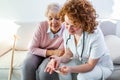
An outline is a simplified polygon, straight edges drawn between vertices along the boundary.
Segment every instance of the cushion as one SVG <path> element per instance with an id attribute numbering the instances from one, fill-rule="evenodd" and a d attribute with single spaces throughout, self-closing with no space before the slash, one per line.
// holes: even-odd
<path id="1" fill-rule="evenodd" d="M 101 21 L 100 23 L 100 27 L 104 35 L 104 36 L 111 35 L 115 35 L 116 33 L 116 22 L 111 20 L 104 20 L 106 21 Z M 109 30 L 108 31 L 108 29 L 109 29 Z"/>
<path id="2" fill-rule="evenodd" d="M 18 50 L 28 50 L 28 45 L 30 41 L 32 38 L 33 33 L 36 26 L 36 24 L 34 23 L 16 23 L 20 25 L 20 26 L 17 31 L 16 36 L 17 34 L 18 38 L 16 42 L 16 46 L 15 49 Z"/>
<path id="3" fill-rule="evenodd" d="M 14 57 L 13 62 L 14 64 L 13 65 L 14 69 L 20 69 L 23 63 L 23 62 L 25 59 L 27 55 L 28 51 L 14 51 Z M 0 69 L 9 69 L 11 61 L 12 53 L 11 55 L 12 51 L 13 50 L 10 51 L 6 54 L 1 57 L 0 58 Z"/>
<path id="4" fill-rule="evenodd" d="M 12 79 L 10 80 L 22 80 L 21 77 L 21 68 L 23 64 L 23 61 L 26 59 L 28 51 L 15 51 L 14 53 L 14 57 L 13 62 L 14 60 L 13 65 L 14 70 L 13 68 Z M 13 50 L 10 51 L 4 55 L 0 57 L 0 80 L 8 80 L 9 71 L 10 69 L 9 70 L 10 66 L 11 60 L 12 53 L 11 55 L 12 51 Z"/>
<path id="5" fill-rule="evenodd" d="M 114 35 L 107 35 L 109 36 L 105 36 L 105 40 L 108 47 L 109 48 L 111 57 L 113 61 L 113 63 L 118 64 L 120 64 L 120 38 Z"/>
<path id="6" fill-rule="evenodd" d="M 114 65 L 114 69 L 111 75 L 112 76 L 108 76 L 110 77 L 106 80 L 120 80 L 120 65 Z"/>
<path id="7" fill-rule="evenodd" d="M 4 55 L 4 54 L 10 50 L 12 46 L 10 42 L 11 41 L 5 40 L 4 41 L 0 41 L 0 56 Z"/>
<path id="8" fill-rule="evenodd" d="M 118 56 L 118 57 L 114 59 L 114 64 L 120 64 L 120 56 Z"/>

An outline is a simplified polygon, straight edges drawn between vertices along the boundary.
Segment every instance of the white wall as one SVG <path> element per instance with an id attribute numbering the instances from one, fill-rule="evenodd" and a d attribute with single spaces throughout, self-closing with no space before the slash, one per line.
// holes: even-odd
<path id="1" fill-rule="evenodd" d="M 99 13 L 99 18 L 103 18 L 101 19 L 107 18 L 120 20 L 120 3 L 119 5 L 120 1 L 120 0 L 91 0 L 91 1 L 97 12 L 98 15 Z"/>
<path id="2" fill-rule="evenodd" d="M 99 13 L 99 17 L 102 18 L 109 18 L 111 14 L 113 11 L 112 6 L 113 8 L 113 0 L 92 0 L 92 4 L 93 4 L 97 12 L 98 15 Z"/>
<path id="3" fill-rule="evenodd" d="M 0 0 L 0 19 L 7 19 L 16 21 L 27 22 L 25 21 L 29 22 L 36 21 L 34 22 L 39 21 L 40 21 L 44 19 L 45 18 L 44 15 L 45 9 L 47 4 L 51 2 L 57 2 L 62 3 L 66 0 Z"/>
<path id="4" fill-rule="evenodd" d="M 63 2 L 67 0 L 0 0 L 0 19 L 6 19 L 15 21 L 26 22 L 37 22 L 45 19 L 44 15 L 45 9 L 47 4 L 51 2 L 58 2 L 62 4 L 63 3 L 65 3 Z M 112 18 L 119 19 L 120 21 L 120 5 L 119 7 L 120 0 L 90 0 L 96 9 L 97 13 L 101 16 L 98 18 Z"/>
<path id="5" fill-rule="evenodd" d="M 0 0 L 0 31 L 2 38 L 7 36 L 9 36 L 10 31 L 14 32 L 14 28 L 15 29 L 19 26 L 18 24 L 16 28 L 15 27 L 16 24 L 14 23 L 15 21 L 20 22 L 38 22 L 44 20 L 45 18 L 44 14 L 47 4 L 51 2 L 60 2 L 58 3 L 62 4 L 67 0 Z M 99 18 L 102 19 L 114 19 L 118 21 L 117 28 L 117 33 L 115 34 L 120 35 L 120 3 L 119 5 L 120 1 L 120 0 L 90 0 L 94 6 L 96 10 L 99 15 Z M 7 31 L 8 33 L 7 35 L 6 33 Z M 3 35 L 1 34 L 5 34 Z M 5 35 L 6 34 L 6 36 Z"/>

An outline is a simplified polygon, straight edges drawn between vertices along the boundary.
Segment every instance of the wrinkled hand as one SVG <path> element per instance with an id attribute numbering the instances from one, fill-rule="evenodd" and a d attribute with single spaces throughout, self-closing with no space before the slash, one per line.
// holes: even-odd
<path id="1" fill-rule="evenodd" d="M 44 71 L 49 73 L 52 74 L 55 69 L 55 63 L 56 65 L 55 59 L 51 59 L 51 60 L 47 65 Z"/>
<path id="2" fill-rule="evenodd" d="M 54 55 L 58 56 L 62 56 L 64 54 L 64 50 L 60 50 L 57 49 L 53 50 L 47 50 L 46 52 L 46 56 L 49 56 L 47 57 Z"/>
<path id="3" fill-rule="evenodd" d="M 44 71 L 49 73 L 52 74 L 59 66 L 60 62 L 60 58 L 56 56 L 51 56 L 52 59 L 50 61 L 47 65 Z"/>
<path id="4" fill-rule="evenodd" d="M 73 54 L 71 50 L 68 48 L 66 49 L 66 53 L 70 54 L 72 56 L 73 56 L 72 53 Z"/>
<path id="5" fill-rule="evenodd" d="M 54 55 L 61 56 L 64 54 L 64 50 L 54 50 Z"/>

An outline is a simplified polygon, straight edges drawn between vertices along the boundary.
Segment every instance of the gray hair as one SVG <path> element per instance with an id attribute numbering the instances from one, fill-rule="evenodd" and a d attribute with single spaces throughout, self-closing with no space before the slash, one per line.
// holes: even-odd
<path id="1" fill-rule="evenodd" d="M 46 10 L 45 15 L 47 18 L 49 11 L 58 11 L 59 12 L 61 8 L 61 6 L 57 3 L 51 3 L 47 6 Z"/>

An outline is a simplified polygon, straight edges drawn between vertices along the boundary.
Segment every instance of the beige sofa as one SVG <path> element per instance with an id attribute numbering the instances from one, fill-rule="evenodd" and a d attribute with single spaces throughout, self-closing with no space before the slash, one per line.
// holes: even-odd
<path id="1" fill-rule="evenodd" d="M 19 37 L 16 42 L 15 52 L 14 57 L 14 62 L 13 67 L 12 80 L 21 80 L 21 67 L 24 60 L 28 51 L 26 50 L 28 49 L 27 46 L 28 46 L 31 39 L 36 26 L 36 23 L 30 23 L 32 22 L 28 23 L 27 22 L 25 23 L 15 23 L 19 25 L 19 29 L 18 27 L 17 32 L 16 34 L 20 36 Z M 108 80 L 120 80 L 120 75 L 119 77 L 120 71 L 120 48 L 119 50 L 120 44 L 120 38 L 116 36 L 116 26 L 117 22 L 114 22 L 116 23 L 106 20 L 108 21 L 104 20 L 106 21 L 100 21 L 101 24 L 100 25 L 103 32 L 105 36 L 105 40 L 107 45 L 110 50 L 111 56 L 114 62 L 117 66 L 117 67 L 111 76 Z M 12 44 L 13 40 L 12 38 L 10 42 L 9 39 L 8 40 L 0 41 L 0 80 L 7 80 L 8 78 L 9 71 L 11 58 L 12 52 Z"/>
<path id="2" fill-rule="evenodd" d="M 13 68 L 12 80 L 21 80 L 21 67 L 24 60 L 28 51 L 26 50 L 28 50 L 27 46 L 28 46 L 30 41 L 32 37 L 32 35 L 35 29 L 36 25 L 36 23 L 26 22 L 27 23 L 22 22 L 20 23 L 15 23 L 19 26 L 16 33 L 17 37 L 19 35 L 18 39 L 16 40 L 16 44 L 14 53 Z M 0 80 L 7 80 L 8 78 L 9 70 L 11 62 L 12 52 L 13 41 L 14 39 L 12 34 L 10 38 L 9 36 L 9 39 L 2 41 L 0 41 Z M 9 25 L 8 27 L 10 27 Z M 11 26 L 12 28 L 12 25 Z"/>

